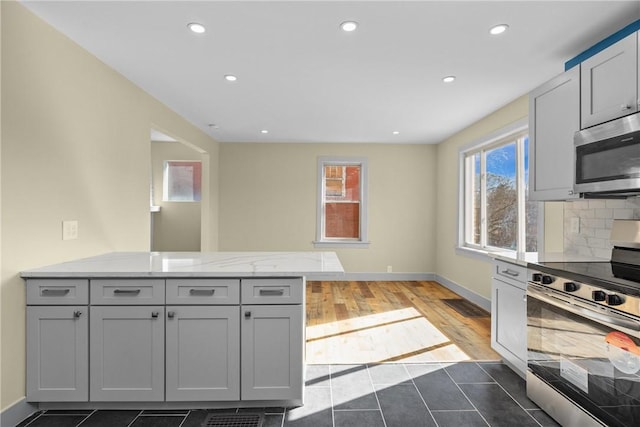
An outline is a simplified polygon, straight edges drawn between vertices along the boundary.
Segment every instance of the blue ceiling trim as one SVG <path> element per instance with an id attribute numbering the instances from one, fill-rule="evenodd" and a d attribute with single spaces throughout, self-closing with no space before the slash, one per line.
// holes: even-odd
<path id="1" fill-rule="evenodd" d="M 633 33 L 640 30 L 640 20 L 637 20 L 591 47 L 565 63 L 565 71 L 570 69 L 579 64 L 585 60 Z"/>

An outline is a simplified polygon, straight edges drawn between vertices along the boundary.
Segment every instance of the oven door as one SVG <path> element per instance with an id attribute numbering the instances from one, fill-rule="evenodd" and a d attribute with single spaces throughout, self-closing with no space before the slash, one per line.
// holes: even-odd
<path id="1" fill-rule="evenodd" d="M 528 370 L 530 374 L 568 399 L 605 425 L 624 427 L 640 425 L 640 320 L 628 317 L 611 309 L 530 283 L 527 292 L 527 312 Z"/>

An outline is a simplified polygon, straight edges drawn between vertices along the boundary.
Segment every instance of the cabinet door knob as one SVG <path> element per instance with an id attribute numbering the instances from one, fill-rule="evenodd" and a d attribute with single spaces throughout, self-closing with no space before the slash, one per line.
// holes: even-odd
<path id="1" fill-rule="evenodd" d="M 154 313 L 153 311 L 151 315 L 152 317 L 153 318 L 158 318 L 159 316 L 159 312 L 154 311 Z"/>
<path id="2" fill-rule="evenodd" d="M 245 311 L 244 315 L 246 319 L 247 318 L 250 318 L 251 316 L 251 311 Z"/>
<path id="3" fill-rule="evenodd" d="M 167 314 L 168 318 L 172 319 L 173 318 L 175 317 L 175 312 L 173 311 L 169 311 Z"/>
<path id="4" fill-rule="evenodd" d="M 631 106 L 627 104 L 622 104 L 621 107 L 621 111 L 625 111 L 631 109 Z"/>
<path id="5" fill-rule="evenodd" d="M 78 310 L 79 311 L 74 311 L 73 315 L 74 315 L 75 318 L 77 318 L 81 317 L 82 313 L 82 312 Z"/>

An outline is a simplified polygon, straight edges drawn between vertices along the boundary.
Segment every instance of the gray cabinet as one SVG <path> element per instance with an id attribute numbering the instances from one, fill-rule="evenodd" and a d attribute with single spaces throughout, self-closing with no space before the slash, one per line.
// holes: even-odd
<path id="1" fill-rule="evenodd" d="M 295 400 L 302 401 L 303 385 L 303 347 L 304 343 L 303 334 L 303 307 L 299 305 L 242 305 L 242 312 L 242 392 L 241 399 L 246 400 Z"/>
<path id="2" fill-rule="evenodd" d="M 90 320 L 90 391 L 91 401 L 164 401 L 164 306 L 92 306 Z"/>
<path id="3" fill-rule="evenodd" d="M 130 278 L 65 280 L 52 279 L 28 281 L 27 286 L 27 377 L 27 400 L 37 402 L 85 402 L 95 408 L 97 402 L 104 402 L 103 407 L 112 407 L 113 402 L 155 402 L 164 405 L 174 402 L 241 401 L 286 401 L 290 405 L 302 404 L 303 388 L 304 320 L 304 278 L 225 279 L 201 278 L 134 279 Z"/>
<path id="4" fill-rule="evenodd" d="M 46 401 L 56 402 L 63 401 L 87 402 L 88 398 L 88 368 L 89 364 L 88 349 L 89 344 L 88 327 L 88 279 L 28 279 L 27 283 L 26 300 L 27 304 L 26 313 L 26 399 L 31 402 Z"/>
<path id="5" fill-rule="evenodd" d="M 167 306 L 166 335 L 166 401 L 232 401 L 240 399 L 240 319 L 239 306 Z"/>
<path id="6" fill-rule="evenodd" d="M 634 33 L 582 62 L 581 66 L 581 118 L 582 128 L 593 126 L 638 111 L 638 54 L 637 50 L 639 33 Z"/>
<path id="7" fill-rule="evenodd" d="M 491 342 L 492 348 L 499 353 L 507 364 L 523 377 L 526 371 L 527 349 L 526 332 L 526 268 L 499 260 L 494 260 L 492 280 Z"/>
<path id="8" fill-rule="evenodd" d="M 578 66 L 554 78 L 532 91 L 529 96 L 529 200 L 565 200 L 578 197 L 573 191 L 574 171 L 574 145 L 573 141 L 574 133 L 580 129 L 580 71 Z"/>
<path id="9" fill-rule="evenodd" d="M 27 340 L 26 344 L 27 352 L 27 360 L 26 393 L 27 401 L 88 401 L 88 319 L 87 306 L 28 306 L 26 321 Z"/>
<path id="10" fill-rule="evenodd" d="M 293 400 L 302 403 L 303 388 L 304 336 L 304 297 L 305 283 L 304 278 L 270 278 L 268 279 L 246 279 L 241 282 L 242 318 L 241 333 L 242 339 L 241 343 L 242 351 L 241 398 L 248 400 Z"/>

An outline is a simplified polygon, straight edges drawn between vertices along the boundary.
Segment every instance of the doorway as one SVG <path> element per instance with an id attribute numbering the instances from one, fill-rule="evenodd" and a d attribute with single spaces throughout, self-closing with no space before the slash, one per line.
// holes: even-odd
<path id="1" fill-rule="evenodd" d="M 150 251 L 205 251 L 209 238 L 207 228 L 202 226 L 207 221 L 209 211 L 205 208 L 209 205 L 208 183 L 209 171 L 208 152 L 157 129 L 152 128 L 150 134 L 151 171 L 150 184 Z"/>

